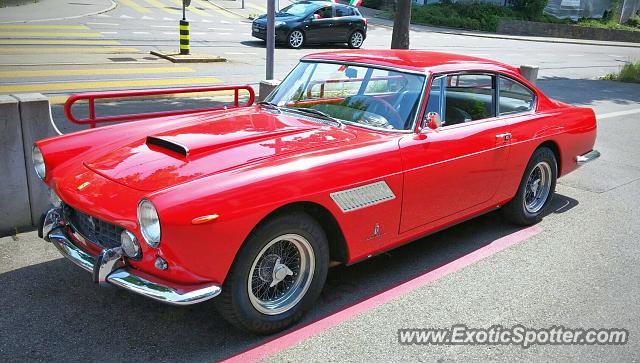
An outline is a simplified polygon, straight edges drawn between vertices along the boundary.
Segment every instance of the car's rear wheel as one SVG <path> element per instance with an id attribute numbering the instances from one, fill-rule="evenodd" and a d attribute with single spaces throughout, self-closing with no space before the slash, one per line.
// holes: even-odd
<path id="1" fill-rule="evenodd" d="M 557 161 L 554 153 L 548 147 L 541 147 L 534 152 L 527 166 L 516 195 L 510 202 L 506 204 L 502 210 L 503 216 L 512 223 L 520 225 L 530 225 L 539 222 L 544 214 L 555 191 L 557 176 Z"/>
<path id="2" fill-rule="evenodd" d="M 300 211 L 270 219 L 263 223 L 252 232 L 239 252 L 223 286 L 221 295 L 216 298 L 217 308 L 227 320 L 238 327 L 255 333 L 266 334 L 281 330 L 298 321 L 318 297 L 325 282 L 329 259 L 328 243 L 326 235 L 319 224 L 310 216 Z"/>
<path id="3" fill-rule="evenodd" d="M 296 29 L 292 31 L 291 31 L 288 36 L 288 44 L 291 48 L 296 49 L 297 49 L 301 48 L 304 44 L 305 38 L 304 33 L 300 30 Z"/>
<path id="4" fill-rule="evenodd" d="M 362 45 L 364 41 L 364 33 L 361 31 L 357 30 L 352 33 L 351 34 L 348 40 L 348 44 L 349 48 L 356 49 L 360 48 Z"/>

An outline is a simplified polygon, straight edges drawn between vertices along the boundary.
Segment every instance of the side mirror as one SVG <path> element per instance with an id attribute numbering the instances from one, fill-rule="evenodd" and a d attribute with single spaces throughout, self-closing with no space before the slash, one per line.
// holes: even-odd
<path id="1" fill-rule="evenodd" d="M 436 112 L 430 112 L 426 115 L 425 119 L 425 123 L 428 128 L 434 130 L 436 130 L 440 128 L 442 124 L 439 114 Z"/>

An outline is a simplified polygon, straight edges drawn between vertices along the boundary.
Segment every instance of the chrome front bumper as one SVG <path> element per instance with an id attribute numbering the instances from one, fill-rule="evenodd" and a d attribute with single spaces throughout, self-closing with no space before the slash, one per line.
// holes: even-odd
<path id="1" fill-rule="evenodd" d="M 98 283 L 107 282 L 133 292 L 161 302 L 177 305 L 189 305 L 208 300 L 218 295 L 221 291 L 221 286 L 213 284 L 204 284 L 193 286 L 178 285 L 166 282 L 131 268 L 127 267 L 125 257 L 121 248 L 104 249 L 99 255 L 93 256 L 74 243 L 73 238 L 69 235 L 67 224 L 64 220 L 61 209 L 55 208 L 48 211 L 44 216 L 39 229 L 39 233 L 42 238 L 50 242 L 59 250 L 62 255 L 80 267 L 93 274 L 94 281 Z"/>
<path id="2" fill-rule="evenodd" d="M 576 161 L 579 166 L 583 165 L 600 157 L 600 152 L 596 150 L 593 150 L 583 155 L 579 155 L 576 157 Z"/>

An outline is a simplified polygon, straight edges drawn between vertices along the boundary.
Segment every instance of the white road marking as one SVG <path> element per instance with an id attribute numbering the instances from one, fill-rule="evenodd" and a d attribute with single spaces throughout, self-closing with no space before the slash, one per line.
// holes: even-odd
<path id="1" fill-rule="evenodd" d="M 175 19 L 170 18 L 166 17 L 165 18 L 164 16 L 163 21 L 174 21 Z"/>
<path id="2" fill-rule="evenodd" d="M 612 112 L 601 114 L 597 114 L 596 117 L 599 120 L 617 117 L 630 115 L 640 113 L 640 109 L 633 109 L 629 110 L 613 112 Z"/>
<path id="3" fill-rule="evenodd" d="M 219 35 L 224 36 L 231 35 L 231 33 L 216 33 Z"/>
<path id="4" fill-rule="evenodd" d="M 201 22 L 206 23 L 211 23 L 211 21 L 206 19 L 201 19 Z"/>
<path id="5" fill-rule="evenodd" d="M 624 57 L 625 56 L 619 55 L 608 55 L 609 57 L 620 58 Z"/>
<path id="6" fill-rule="evenodd" d="M 99 32 L 102 34 L 117 34 L 118 32 L 113 31 L 110 31 L 106 32 Z"/>
<path id="7" fill-rule="evenodd" d="M 93 22 L 88 22 L 85 24 L 90 25 L 97 25 L 114 26 L 118 26 L 121 24 L 111 23 Z"/>
<path id="8" fill-rule="evenodd" d="M 140 19 L 145 20 L 156 20 L 153 18 L 148 16 L 144 16 Z"/>
<path id="9" fill-rule="evenodd" d="M 208 33 L 202 32 L 190 32 L 190 35 L 203 35 Z"/>
<path id="10" fill-rule="evenodd" d="M 257 53 L 249 52 L 225 52 L 225 54 L 230 55 L 257 55 Z"/>
<path id="11" fill-rule="evenodd" d="M 105 18 L 109 18 L 111 17 L 110 15 L 102 14 L 98 14 L 97 17 Z"/>
<path id="12" fill-rule="evenodd" d="M 163 32 L 163 34 L 168 35 L 176 35 L 179 33 L 177 32 Z"/>
<path id="13" fill-rule="evenodd" d="M 133 19 L 133 17 L 125 15 L 121 15 L 120 18 L 125 19 Z"/>
<path id="14" fill-rule="evenodd" d="M 135 34 L 150 34 L 149 32 L 141 31 L 135 31 L 131 33 Z"/>
<path id="15" fill-rule="evenodd" d="M 151 27 L 158 28 L 179 28 L 176 26 L 160 25 L 151 25 Z"/>
<path id="16" fill-rule="evenodd" d="M 582 57 L 585 55 L 581 54 L 570 54 L 566 56 L 570 57 Z"/>
<path id="17" fill-rule="evenodd" d="M 228 28 L 208 28 L 208 30 L 219 31 L 231 31 L 234 29 Z"/>
<path id="18" fill-rule="evenodd" d="M 220 20 L 220 23 L 225 24 L 231 24 L 231 22 L 223 20 Z"/>

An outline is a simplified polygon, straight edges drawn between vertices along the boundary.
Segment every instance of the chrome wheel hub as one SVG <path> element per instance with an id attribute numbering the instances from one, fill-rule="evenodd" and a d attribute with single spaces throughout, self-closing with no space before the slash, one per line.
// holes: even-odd
<path id="1" fill-rule="evenodd" d="M 307 239 L 297 234 L 285 234 L 270 241 L 257 255 L 250 269 L 247 284 L 249 299 L 254 308 L 263 314 L 270 315 L 280 314 L 293 308 L 305 295 L 313 278 L 315 267 L 315 257 L 313 249 Z"/>
<path id="2" fill-rule="evenodd" d="M 525 209 L 530 213 L 536 213 L 540 211 L 546 202 L 550 193 L 552 178 L 553 176 L 551 166 L 546 162 L 540 162 L 531 170 L 526 183 L 524 202 Z"/>

